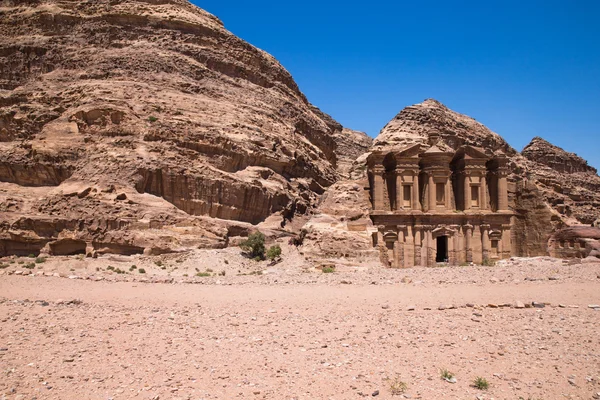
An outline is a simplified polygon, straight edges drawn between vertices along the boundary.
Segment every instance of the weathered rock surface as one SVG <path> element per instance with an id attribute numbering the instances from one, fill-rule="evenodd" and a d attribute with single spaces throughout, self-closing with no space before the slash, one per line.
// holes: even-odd
<path id="1" fill-rule="evenodd" d="M 536 185 L 542 192 L 545 200 L 567 225 L 579 223 L 591 225 L 600 217 L 600 179 L 595 168 L 589 166 L 585 160 L 575 154 L 567 152 L 543 139 L 536 137 L 523 149 L 522 154 L 526 160 L 522 164 L 523 172 L 531 179 L 535 181 Z"/>
<path id="2" fill-rule="evenodd" d="M 4 1 L 0 2 L 0 218 L 1 224 L 0 252 L 37 252 L 50 243 L 67 238 L 69 245 L 51 244 L 49 249 L 84 247 L 71 241 L 85 241 L 87 247 L 104 249 L 116 246 L 135 246 L 125 252 L 138 252 L 155 239 L 174 249 L 189 243 L 184 235 L 194 236 L 194 246 L 225 246 L 230 227 L 261 223 L 276 214 L 282 224 L 316 206 L 320 194 L 338 179 L 337 137 L 341 141 L 340 169 L 343 173 L 349 160 L 369 146 L 369 138 L 347 130 L 308 102 L 286 70 L 273 57 L 227 32 L 219 19 L 183 0 L 149 0 L 78 2 L 56 0 Z"/>
<path id="3" fill-rule="evenodd" d="M 345 178 L 354 178 L 353 174 L 354 164 L 359 157 L 369 151 L 373 143 L 373 139 L 366 135 L 365 133 L 345 128 L 341 131 L 337 131 L 334 135 L 337 147 L 336 148 L 336 153 L 338 157 L 337 168 L 338 172 Z M 358 177 L 360 179 L 360 173 Z"/>

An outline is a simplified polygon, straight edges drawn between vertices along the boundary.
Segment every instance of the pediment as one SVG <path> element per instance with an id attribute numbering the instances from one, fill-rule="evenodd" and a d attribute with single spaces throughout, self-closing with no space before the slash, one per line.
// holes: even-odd
<path id="1" fill-rule="evenodd" d="M 471 160 L 487 160 L 491 157 L 489 156 L 484 149 L 477 147 L 468 145 L 464 145 L 458 149 L 455 155 L 454 160 L 462 159 Z"/>
<path id="2" fill-rule="evenodd" d="M 432 231 L 432 233 L 433 237 L 446 236 L 453 236 L 456 232 L 457 231 L 446 226 L 440 226 Z"/>
<path id="3" fill-rule="evenodd" d="M 422 153 L 422 145 L 420 144 L 415 144 L 407 147 L 403 149 L 396 153 L 396 157 L 399 158 L 409 158 L 418 157 L 419 154 Z"/>

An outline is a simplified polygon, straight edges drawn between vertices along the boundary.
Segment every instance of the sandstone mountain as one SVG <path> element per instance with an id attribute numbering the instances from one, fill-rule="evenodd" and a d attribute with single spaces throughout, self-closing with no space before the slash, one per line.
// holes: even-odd
<path id="1" fill-rule="evenodd" d="M 367 148 L 371 141 L 363 134 L 349 131 L 309 103 L 287 71 L 272 56 L 248 44 L 227 31 L 219 19 L 184 0 L 104 0 L 79 2 L 67 0 L 2 0 L 0 4 L 0 254 L 35 254 L 43 249 L 57 255 L 95 251 L 125 253 L 158 252 L 187 247 L 226 246 L 229 237 L 243 234 L 257 224 L 279 230 L 296 215 L 308 213 L 317 203 L 320 195 L 348 169 L 349 160 Z"/>

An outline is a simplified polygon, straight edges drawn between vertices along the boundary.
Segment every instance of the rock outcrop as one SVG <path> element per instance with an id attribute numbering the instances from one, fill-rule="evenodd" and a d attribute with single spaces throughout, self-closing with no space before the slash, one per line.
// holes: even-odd
<path id="1" fill-rule="evenodd" d="M 575 154 L 567 152 L 541 138 L 535 137 L 521 152 L 526 161 L 522 163 L 523 173 L 535 181 L 536 185 L 543 193 L 545 200 L 566 225 L 580 224 L 591 225 L 600 217 L 600 179 L 595 168 L 589 166 L 585 160 Z"/>
<path id="2" fill-rule="evenodd" d="M 51 252 L 84 252 L 84 247 L 124 253 L 143 251 L 158 241 L 161 251 L 189 246 L 226 246 L 229 229 L 242 230 L 276 216 L 281 226 L 316 206 L 320 194 L 338 179 L 338 157 L 343 172 L 350 157 L 368 147 L 368 138 L 348 131 L 308 102 L 288 72 L 271 56 L 229 33 L 219 19 L 184 0 L 140 0 L 80 2 L 61 0 L 3 0 L 0 9 L 0 254 Z M 350 138 L 342 140 L 342 152 L 337 153 L 336 138 Z"/>

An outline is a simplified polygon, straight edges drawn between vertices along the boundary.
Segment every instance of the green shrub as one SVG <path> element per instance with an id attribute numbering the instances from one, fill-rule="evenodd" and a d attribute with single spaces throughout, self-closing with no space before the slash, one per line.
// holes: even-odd
<path id="1" fill-rule="evenodd" d="M 35 258 L 37 257 L 33 254 L 29 254 L 28 257 L 31 258 Z"/>
<path id="2" fill-rule="evenodd" d="M 153 116 L 149 116 L 148 119 L 149 122 L 153 123 L 157 121 L 158 119 L 158 118 Z"/>
<path id="3" fill-rule="evenodd" d="M 335 271 L 335 267 L 323 267 L 322 270 L 323 273 L 334 273 Z"/>
<path id="4" fill-rule="evenodd" d="M 453 378 L 454 376 L 454 374 L 448 370 L 446 369 L 442 369 L 441 371 L 440 369 L 441 378 L 447 380 L 449 380 Z"/>
<path id="5" fill-rule="evenodd" d="M 248 252 L 250 257 L 255 260 L 259 261 L 264 260 L 265 256 L 265 236 L 259 230 L 249 235 L 247 239 L 240 244 L 240 246 L 244 251 Z"/>
<path id="6" fill-rule="evenodd" d="M 35 259 L 35 263 L 40 264 L 45 262 L 46 260 L 46 258 L 44 257 L 38 257 Z"/>
<path id="7" fill-rule="evenodd" d="M 208 272 L 200 272 L 196 273 L 196 276 L 199 277 L 208 277 L 212 276 L 212 274 Z"/>
<path id="8" fill-rule="evenodd" d="M 138 268 L 137 267 L 136 265 L 132 265 L 129 270 L 130 272 Z"/>
<path id="9" fill-rule="evenodd" d="M 144 268 L 139 268 L 138 271 L 140 274 L 145 274 L 146 272 Z"/>
<path id="10" fill-rule="evenodd" d="M 161 267 L 163 266 L 163 264 L 161 260 L 156 261 L 154 262 L 156 266 Z"/>
<path id="11" fill-rule="evenodd" d="M 269 248 L 266 255 L 270 260 L 273 260 L 279 257 L 280 257 L 282 251 L 280 246 L 278 245 L 274 245 Z"/>
<path id="12" fill-rule="evenodd" d="M 36 265 L 34 264 L 36 263 L 31 262 L 33 263 L 29 263 L 23 266 L 26 268 L 29 269 L 34 269 Z"/>
<path id="13" fill-rule="evenodd" d="M 392 396 L 397 396 L 407 391 L 408 386 L 406 383 L 401 380 L 399 376 L 394 377 L 396 378 L 390 379 L 392 378 L 387 378 L 388 383 L 389 387 L 388 387 L 390 392 Z"/>
<path id="14" fill-rule="evenodd" d="M 488 259 L 484 259 L 482 263 L 482 266 L 487 266 L 492 267 L 496 265 L 495 261 Z"/>
<path id="15" fill-rule="evenodd" d="M 477 377 L 473 382 L 473 387 L 474 387 L 480 390 L 487 390 L 489 387 L 489 383 L 485 378 L 481 377 Z"/>

